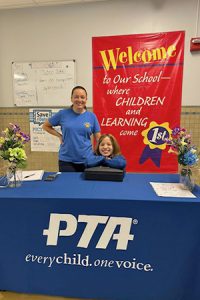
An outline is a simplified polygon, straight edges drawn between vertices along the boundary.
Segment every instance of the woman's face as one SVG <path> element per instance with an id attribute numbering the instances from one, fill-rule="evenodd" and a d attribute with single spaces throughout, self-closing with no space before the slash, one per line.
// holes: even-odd
<path id="1" fill-rule="evenodd" d="M 87 97 L 85 91 L 82 89 L 75 89 L 71 98 L 71 101 L 73 105 L 73 110 L 76 112 L 81 112 L 85 110 L 86 103 L 87 101 Z"/>
<path id="2" fill-rule="evenodd" d="M 101 142 L 99 145 L 99 151 L 102 156 L 107 157 L 111 156 L 113 153 L 113 146 L 109 137 L 105 137 Z"/>

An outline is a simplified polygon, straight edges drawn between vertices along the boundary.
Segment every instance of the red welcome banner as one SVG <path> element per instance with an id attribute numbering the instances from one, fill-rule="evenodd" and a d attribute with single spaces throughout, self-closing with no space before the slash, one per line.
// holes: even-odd
<path id="1" fill-rule="evenodd" d="M 177 171 L 177 156 L 169 154 L 166 145 L 165 139 L 169 137 L 172 128 L 180 125 L 181 100 L 182 90 L 183 65 L 184 57 L 184 31 L 173 32 L 102 37 L 93 37 L 93 107 L 100 123 L 102 133 L 111 133 L 116 137 L 119 143 L 123 154 L 127 160 L 127 171 L 131 172 L 156 172 L 160 173 Z"/>

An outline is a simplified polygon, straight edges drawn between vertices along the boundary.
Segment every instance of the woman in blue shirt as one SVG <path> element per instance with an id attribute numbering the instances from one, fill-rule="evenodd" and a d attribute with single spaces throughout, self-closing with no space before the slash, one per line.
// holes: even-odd
<path id="1" fill-rule="evenodd" d="M 93 135 L 97 142 L 100 136 L 100 127 L 96 116 L 94 113 L 87 111 L 86 107 L 87 97 L 87 92 L 83 86 L 77 86 L 73 88 L 71 95 L 72 106 L 67 109 L 63 109 L 44 122 L 43 127 L 44 130 L 53 135 L 58 137 L 60 141 L 59 158 L 59 172 L 81 172 L 85 170 L 85 165 L 86 157 L 90 156 L 93 152 L 91 139 L 92 135 Z M 57 131 L 53 126 L 60 126 L 62 134 Z"/>
<path id="2" fill-rule="evenodd" d="M 99 138 L 95 154 L 91 154 L 91 155 L 87 157 L 86 166 L 89 167 L 93 167 L 102 165 L 103 166 L 107 166 L 112 168 L 123 169 L 126 167 L 126 159 L 121 154 L 120 148 L 118 143 L 114 136 L 110 134 L 104 134 Z"/>

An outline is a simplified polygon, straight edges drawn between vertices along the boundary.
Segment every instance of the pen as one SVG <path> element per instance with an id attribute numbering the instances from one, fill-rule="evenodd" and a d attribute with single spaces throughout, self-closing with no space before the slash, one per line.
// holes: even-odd
<path id="1" fill-rule="evenodd" d="M 23 178 L 28 178 L 36 174 L 34 173 L 29 175 L 27 175 Z"/>

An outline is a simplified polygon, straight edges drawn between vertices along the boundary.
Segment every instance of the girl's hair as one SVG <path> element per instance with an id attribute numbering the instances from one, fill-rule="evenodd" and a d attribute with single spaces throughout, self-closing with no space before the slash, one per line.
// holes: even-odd
<path id="1" fill-rule="evenodd" d="M 101 143 L 104 139 L 104 138 L 108 137 L 110 140 L 113 147 L 113 153 L 112 155 L 114 156 L 119 155 L 121 154 L 120 147 L 115 137 L 111 134 L 102 134 L 99 139 L 97 144 L 95 153 L 98 155 L 101 155 L 99 151 L 99 147 Z"/>
<path id="2" fill-rule="evenodd" d="M 75 90 L 77 89 L 81 89 L 85 91 L 86 95 L 87 98 L 87 92 L 85 88 L 81 86 L 76 86 L 72 89 L 71 96 L 72 97 Z"/>

